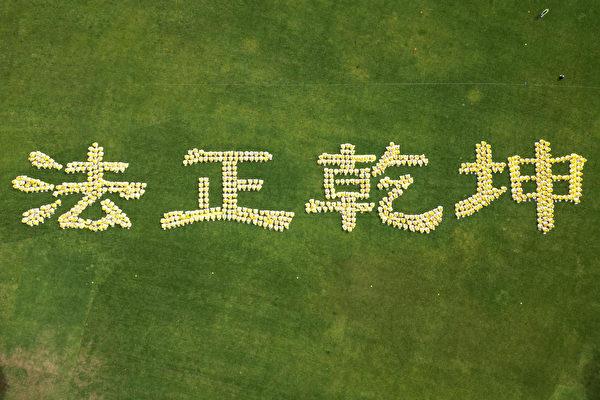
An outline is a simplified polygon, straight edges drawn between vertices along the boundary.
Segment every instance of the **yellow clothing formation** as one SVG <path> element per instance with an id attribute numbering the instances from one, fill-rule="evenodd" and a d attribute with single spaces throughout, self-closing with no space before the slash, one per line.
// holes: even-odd
<path id="1" fill-rule="evenodd" d="M 318 164 L 326 166 L 337 165 L 338 169 L 324 168 L 324 185 L 325 200 L 310 199 L 305 205 L 306 213 L 339 212 L 342 218 L 342 229 L 349 232 L 355 228 L 357 213 L 371 212 L 375 205 L 371 202 L 358 202 L 359 199 L 366 200 L 370 195 L 370 178 L 384 173 L 388 167 L 413 166 L 426 166 L 429 160 L 423 155 L 402 155 L 399 146 L 391 142 L 384 153 L 373 167 L 367 168 L 356 168 L 356 163 L 374 162 L 378 158 L 374 155 L 355 155 L 355 145 L 347 143 L 341 145 L 339 154 L 324 153 L 319 156 Z M 410 175 L 404 175 L 397 179 L 392 179 L 387 176 L 381 179 L 377 186 L 380 190 L 389 189 L 388 193 L 379 203 L 378 212 L 382 222 L 393 227 L 414 232 L 430 233 L 442 222 L 443 207 L 438 207 L 421 214 L 406 214 L 392 210 L 392 204 L 413 181 Z M 358 187 L 359 191 L 336 191 L 336 185 L 353 185 Z"/>
<path id="2" fill-rule="evenodd" d="M 586 161 L 585 157 L 575 154 L 552 158 L 550 143 L 544 140 L 535 143 L 535 158 L 523 158 L 519 156 L 509 157 L 509 168 L 512 197 L 516 202 L 537 201 L 537 228 L 545 234 L 554 228 L 554 203 L 564 201 L 579 204 L 582 193 L 583 167 Z M 568 194 L 559 195 L 554 193 L 554 181 L 566 181 L 570 184 Z M 553 164 L 569 162 L 569 175 L 554 175 L 552 168 Z M 535 175 L 521 175 L 521 166 L 525 164 L 533 164 L 535 168 Z M 522 186 L 522 182 L 535 182 L 537 189 L 533 192 L 525 193 Z"/>
<path id="3" fill-rule="evenodd" d="M 251 224 L 267 229 L 281 232 L 288 228 L 294 216 L 294 212 L 267 210 L 261 210 L 238 206 L 237 200 L 239 191 L 257 191 L 262 188 L 264 181 L 260 179 L 238 179 L 237 166 L 238 162 L 264 162 L 272 160 L 272 156 L 269 152 L 249 151 L 208 151 L 192 149 L 184 157 L 183 164 L 187 166 L 197 163 L 216 162 L 222 163 L 222 180 L 223 202 L 221 207 L 209 207 L 209 178 L 201 177 L 198 182 L 198 209 L 189 211 L 171 211 L 164 214 L 161 220 L 161 226 L 163 230 L 176 228 L 196 222 L 205 221 L 225 220 Z"/>
<path id="4" fill-rule="evenodd" d="M 115 203 L 108 199 L 104 199 L 100 203 L 102 209 L 107 215 L 97 220 L 79 218 L 82 212 L 101 198 L 105 193 L 117 193 L 124 199 L 138 199 L 145 193 L 146 183 L 134 182 L 116 182 L 104 180 L 104 172 L 123 173 L 128 167 L 128 163 L 103 161 L 104 151 L 96 142 L 88 148 L 87 161 L 69 162 L 64 170 L 67 173 L 87 173 L 87 180 L 83 182 L 67 182 L 57 185 L 50 184 L 37 179 L 26 176 L 18 176 L 12 182 L 14 188 L 24 192 L 44 192 L 53 191 L 53 197 L 78 193 L 84 196 L 67 212 L 59 216 L 58 221 L 61 228 L 87 229 L 93 231 L 102 231 L 119 224 L 122 228 L 131 228 L 131 222 L 127 216 Z M 30 226 L 39 225 L 54 214 L 61 203 L 60 199 L 54 202 L 24 212 L 22 222 Z M 39 169 L 53 169 L 60 170 L 64 167 L 47 155 L 39 151 L 30 152 L 29 160 L 33 166 Z"/>
<path id="5" fill-rule="evenodd" d="M 476 161 L 472 163 L 462 163 L 459 170 L 460 174 L 473 174 L 477 175 L 477 192 L 468 198 L 455 204 L 455 215 L 459 218 L 463 218 L 471 215 L 491 204 L 491 202 L 500 197 L 508 189 L 504 186 L 499 188 L 493 187 L 493 183 L 492 174 L 502 172 L 506 166 L 506 163 L 492 161 L 492 149 L 490 145 L 484 141 L 476 144 Z"/>

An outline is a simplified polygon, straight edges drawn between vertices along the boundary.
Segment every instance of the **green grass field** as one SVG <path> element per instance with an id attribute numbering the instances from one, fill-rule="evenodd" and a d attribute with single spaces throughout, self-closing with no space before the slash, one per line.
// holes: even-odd
<path id="1" fill-rule="evenodd" d="M 0 10 L 0 399 L 223 399 L 600 400 L 600 247 L 599 243 L 600 189 L 600 5 L 594 0 L 332 1 L 25 1 L 4 0 Z M 341 143 L 354 143 L 359 154 L 381 155 L 391 140 L 407 154 L 426 154 L 429 166 L 390 169 L 390 176 L 410 173 L 416 181 L 395 204 L 396 209 L 413 214 L 443 205 L 444 221 L 428 236 L 382 225 L 376 212 L 359 215 L 354 232 L 342 232 L 339 213 L 307 214 L 303 206 L 310 198 L 323 199 L 323 171 L 316 161 L 321 152 L 337 153 Z M 22 174 L 56 183 L 86 178 L 57 171 L 38 171 L 26 160 L 30 151 L 40 150 L 62 163 L 83 160 L 92 141 L 104 146 L 107 161 L 129 162 L 127 172 L 106 178 L 148 183 L 143 198 L 129 201 L 110 195 L 132 220 L 132 229 L 113 228 L 101 233 L 59 228 L 56 216 L 34 228 L 21 224 L 21 212 L 53 201 L 51 194 L 27 194 L 12 189 L 10 180 Z M 533 157 L 536 140 L 550 140 L 555 156 L 576 153 L 586 157 L 582 204 L 556 204 L 556 228 L 546 235 L 537 232 L 535 203 L 518 204 L 506 194 L 473 216 L 457 221 L 453 204 L 475 193 L 476 177 L 457 173 L 461 162 L 473 161 L 475 144 L 484 139 L 492 145 L 496 162 L 513 155 Z M 220 164 L 182 165 L 183 156 L 189 149 L 270 151 L 272 162 L 239 164 L 239 176 L 265 179 L 263 190 L 239 194 L 241 206 L 296 212 L 289 230 L 281 233 L 233 222 L 203 222 L 165 232 L 159 225 L 164 211 L 197 209 L 197 177 L 210 177 L 212 205 L 220 204 Z M 511 187 L 507 171 L 494 175 L 494 185 Z M 62 214 L 81 198 L 63 195 Z M 374 179 L 371 202 L 382 198 Z M 541 21 L 535 16 L 547 6 L 551 12 Z M 88 214 L 100 218 L 99 207 Z"/>

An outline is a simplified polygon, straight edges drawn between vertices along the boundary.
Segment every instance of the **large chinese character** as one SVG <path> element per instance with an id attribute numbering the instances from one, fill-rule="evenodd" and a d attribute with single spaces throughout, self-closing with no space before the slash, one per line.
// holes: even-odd
<path id="1" fill-rule="evenodd" d="M 356 162 L 364 163 L 376 161 L 376 155 L 355 155 L 355 145 L 342 143 L 339 155 L 324 153 L 319 156 L 318 163 L 322 165 L 340 165 L 337 169 L 324 168 L 324 176 L 325 200 L 310 199 L 305 205 L 307 213 L 328 212 L 339 212 L 342 217 L 342 228 L 348 232 L 353 230 L 356 224 L 356 213 L 370 212 L 374 207 L 374 203 L 356 201 L 368 199 L 370 195 L 370 181 L 371 177 L 383 174 L 389 166 L 425 166 L 429 160 L 423 155 L 401 155 L 398 144 L 390 143 L 385 152 L 375 166 L 371 168 L 356 168 Z M 398 228 L 416 232 L 429 233 L 442 221 L 443 207 L 438 207 L 421 214 L 406 214 L 392 210 L 392 204 L 413 181 L 411 175 L 404 175 L 397 179 L 392 179 L 386 175 L 378 184 L 379 190 L 390 189 L 387 195 L 379 202 L 378 213 L 383 223 Z M 358 187 L 358 191 L 336 191 L 336 185 L 352 185 Z"/>
<path id="2" fill-rule="evenodd" d="M 400 176 L 398 179 L 392 179 L 386 175 L 377 185 L 380 190 L 392 188 L 388 193 L 379 203 L 378 212 L 383 223 L 398 228 L 414 232 L 429 233 L 434 230 L 441 223 L 443 216 L 443 207 L 439 206 L 433 209 L 420 214 L 407 214 L 393 210 L 392 205 L 393 201 L 400 197 L 403 193 L 413 182 L 412 177 L 408 174 Z M 384 173 L 388 167 L 397 166 L 425 166 L 429 163 L 425 155 L 402 155 L 398 146 L 392 142 L 386 147 L 386 151 L 372 170 L 372 176 L 378 176 Z"/>
<path id="3" fill-rule="evenodd" d="M 118 182 L 104 180 L 104 172 L 123 173 L 128 166 L 126 162 L 103 162 L 103 148 L 94 143 L 89 148 L 87 161 L 75 162 L 70 162 L 64 170 L 67 173 L 87 173 L 87 182 L 65 182 L 56 186 L 28 176 L 18 176 L 12 182 L 14 189 L 26 192 L 45 192 L 52 191 L 55 197 L 68 194 L 83 194 L 82 199 L 67 212 L 59 216 L 58 220 L 60 228 L 67 228 L 88 229 L 94 231 L 102 231 L 119 224 L 122 228 L 131 228 L 131 222 L 125 213 L 113 202 L 109 199 L 105 199 L 100 202 L 101 207 L 106 215 L 98 220 L 84 219 L 80 217 L 81 213 L 107 193 L 117 193 L 124 199 L 138 199 L 144 194 L 146 183 Z M 24 212 L 22 222 L 31 226 L 39 225 L 52 216 L 61 204 L 61 200 L 59 199 L 54 202 Z M 60 170 L 64 167 L 42 152 L 30 152 L 29 159 L 32 165 L 39 169 L 53 169 Z"/>
<path id="4" fill-rule="evenodd" d="M 463 218 L 471 215 L 475 213 L 488 205 L 503 194 L 508 189 L 504 186 L 499 188 L 493 187 L 492 176 L 493 173 L 502 173 L 507 163 L 499 162 L 493 162 L 491 145 L 483 141 L 476 145 L 476 160 L 472 163 L 462 163 L 458 173 L 476 174 L 477 178 L 477 190 L 475 194 L 455 204 L 455 213 L 458 218 Z"/>
<path id="5" fill-rule="evenodd" d="M 551 154 L 550 142 L 542 140 L 535 143 L 535 158 L 523 158 L 519 156 L 509 157 L 509 166 L 512 197 L 516 202 L 537 201 L 537 219 L 538 229 L 545 234 L 554 227 L 554 202 L 567 201 L 579 204 L 582 190 L 583 167 L 586 159 L 576 154 L 553 158 Z M 554 175 L 552 168 L 553 164 L 569 162 L 569 175 Z M 554 181 L 566 181 L 570 184 L 568 194 L 554 194 Z M 521 175 L 520 167 L 525 164 L 533 164 L 535 168 L 535 175 Z M 536 187 L 535 192 L 524 193 L 522 182 L 535 181 Z"/>
<path id="6" fill-rule="evenodd" d="M 209 179 L 205 177 L 199 178 L 199 209 L 189 211 L 173 211 L 165 213 L 161 221 L 162 229 L 168 229 L 178 227 L 200 221 L 228 220 L 253 224 L 268 229 L 279 231 L 288 229 L 294 215 L 294 212 L 261 210 L 238 206 L 237 197 L 239 191 L 257 191 L 262 188 L 263 180 L 257 179 L 238 179 L 237 164 L 241 162 L 264 162 L 272 160 L 272 156 L 269 152 L 237 151 L 209 152 L 192 148 L 184 158 L 183 165 L 190 165 L 198 163 L 213 162 L 222 163 L 222 180 L 223 202 L 221 207 L 209 207 Z"/>
<path id="7" fill-rule="evenodd" d="M 361 199 L 368 199 L 370 192 L 370 184 L 371 172 L 370 168 L 356 168 L 356 163 L 373 162 L 377 158 L 373 155 L 355 155 L 355 145 L 349 144 L 341 144 L 339 154 L 332 154 L 324 153 L 320 155 L 317 161 L 319 165 L 336 165 L 340 168 L 324 168 L 324 177 L 325 201 L 321 200 L 310 199 L 305 208 L 307 213 L 328 212 L 337 212 L 341 214 L 342 220 L 342 228 L 349 232 L 353 230 L 356 224 L 356 213 L 370 212 L 374 207 L 374 203 L 368 202 L 357 202 Z M 336 185 L 352 185 L 358 187 L 358 191 L 336 191 Z"/>

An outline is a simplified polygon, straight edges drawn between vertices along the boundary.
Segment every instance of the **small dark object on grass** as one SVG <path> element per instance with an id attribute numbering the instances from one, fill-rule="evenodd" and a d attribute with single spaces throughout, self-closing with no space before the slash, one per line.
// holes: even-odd
<path id="1" fill-rule="evenodd" d="M 564 80 L 565 79 L 565 75 L 564 74 L 560 74 L 558 79 L 560 80 Z"/>

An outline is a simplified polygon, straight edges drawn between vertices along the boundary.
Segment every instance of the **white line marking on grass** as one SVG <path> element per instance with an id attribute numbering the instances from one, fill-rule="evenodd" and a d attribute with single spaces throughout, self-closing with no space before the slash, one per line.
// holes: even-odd
<path id="1" fill-rule="evenodd" d="M 122 82 L 118 84 L 120 85 L 154 86 L 175 87 L 211 86 L 218 87 L 216 86 L 265 87 L 271 87 L 275 88 L 282 87 L 315 87 L 319 86 L 342 87 L 350 87 L 387 86 L 391 87 L 416 86 L 483 86 L 510 87 L 533 87 L 556 88 L 566 88 L 585 89 L 600 90 L 600 85 L 552 84 L 530 84 L 526 82 L 517 83 L 501 82 L 474 82 L 377 82 L 355 83 L 326 83 L 312 82 L 266 83 L 222 82 L 173 83 L 166 82 L 160 83 L 148 82 L 144 83 L 128 82 Z M 5 85 L 6 87 L 23 86 L 28 83 L 9 83 Z M 75 82 L 69 82 L 82 87 L 83 84 Z"/>
<path id="2" fill-rule="evenodd" d="M 243 86 L 248 87 L 252 86 L 259 87 L 299 87 L 308 86 L 312 87 L 321 86 L 344 87 L 388 86 L 476 86 L 525 87 L 529 86 L 533 87 L 564 88 L 571 88 L 592 89 L 599 90 L 600 86 L 588 85 L 543 84 L 514 83 L 496 82 L 382 82 L 360 83 L 320 83 L 316 82 L 296 83 L 238 83 L 234 82 L 228 83 L 223 82 L 203 83 L 130 83 L 134 85 L 163 86 Z"/>

